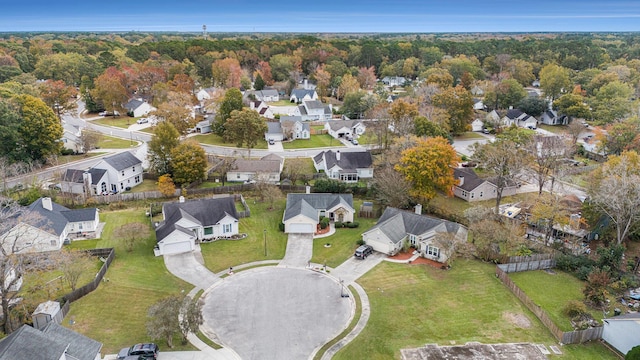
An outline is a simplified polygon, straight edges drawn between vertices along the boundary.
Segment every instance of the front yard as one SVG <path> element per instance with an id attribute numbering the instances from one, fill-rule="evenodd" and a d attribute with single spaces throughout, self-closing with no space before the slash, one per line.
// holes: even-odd
<path id="1" fill-rule="evenodd" d="M 338 140 L 327 134 L 322 134 L 320 135 L 311 135 L 309 139 L 300 139 L 292 141 L 283 141 L 282 143 L 284 150 L 293 149 L 316 148 L 327 147 L 343 147 L 344 145 Z"/>
<path id="2" fill-rule="evenodd" d="M 232 147 L 236 147 L 236 144 L 232 143 L 225 142 L 222 137 L 213 133 L 203 134 L 194 135 L 192 138 L 201 143 L 209 145 L 223 146 Z M 253 149 L 267 149 L 268 147 L 267 142 L 262 138 Z"/>
<path id="3" fill-rule="evenodd" d="M 129 148 L 138 144 L 138 142 L 130 139 L 124 139 L 105 135 L 101 135 L 96 145 L 98 148 L 107 149 L 120 149 Z"/>
<path id="4" fill-rule="evenodd" d="M 127 116 L 115 117 L 112 116 L 108 117 L 103 117 L 90 122 L 100 125 L 107 126 L 111 126 L 126 129 L 131 125 L 136 123 L 139 118 L 134 118 Z"/>

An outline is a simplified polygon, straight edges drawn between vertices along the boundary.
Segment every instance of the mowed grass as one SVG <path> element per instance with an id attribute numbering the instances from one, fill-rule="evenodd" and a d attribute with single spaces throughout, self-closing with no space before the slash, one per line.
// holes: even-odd
<path id="1" fill-rule="evenodd" d="M 464 140 L 484 139 L 486 139 L 486 137 L 485 137 L 480 134 L 476 132 L 473 132 L 469 131 L 455 137 L 454 140 L 459 140 L 457 141 Z"/>
<path id="2" fill-rule="evenodd" d="M 573 331 L 569 317 L 562 313 L 563 307 L 571 300 L 583 301 L 584 297 L 582 291 L 584 287 L 584 282 L 567 273 L 554 270 L 555 274 L 550 274 L 542 270 L 530 271 L 510 273 L 509 276 L 533 301 L 546 311 L 556 325 L 563 331 Z M 603 316 L 601 311 L 589 311 L 594 319 L 601 320 Z"/>
<path id="3" fill-rule="evenodd" d="M 222 240 L 201 244 L 202 254 L 207 268 L 214 272 L 219 272 L 236 265 L 264 260 L 283 259 L 285 252 L 287 239 L 287 235 L 278 229 L 278 225 L 282 220 L 285 202 L 284 197 L 275 203 L 274 209 L 268 211 L 266 202 L 254 202 L 254 198 L 246 198 L 251 212 L 251 217 L 240 219 L 239 233 L 247 233 L 249 237 L 239 240 Z M 267 257 L 264 254 L 264 232 L 266 228 Z"/>
<path id="4" fill-rule="evenodd" d="M 148 179 L 143 179 L 142 183 L 132 188 L 130 192 L 139 192 L 154 191 L 158 191 L 158 185 L 156 180 Z"/>
<path id="5" fill-rule="evenodd" d="M 103 354 L 117 353 L 119 349 L 141 342 L 149 342 L 153 340 L 147 335 L 146 329 L 147 313 L 150 306 L 163 298 L 189 291 L 193 286 L 182 281 L 168 272 L 161 257 L 154 257 L 155 235 L 142 209 L 134 210 L 108 211 L 102 212 L 100 221 L 106 223 L 101 239 L 72 242 L 72 247 L 85 249 L 115 247 L 116 256 L 105 276 L 105 281 L 93 292 L 71 304 L 71 310 L 64 320 L 63 324 L 78 332 L 103 343 Z M 132 253 L 125 250 L 121 241 L 113 236 L 114 230 L 130 222 L 149 224 L 150 235 L 136 245 Z M 182 346 L 176 337 L 173 350 L 194 350 L 191 345 Z M 163 340 L 156 340 L 163 351 L 169 350 Z M 73 325 L 69 324 L 71 320 L 75 321 Z"/>
<path id="6" fill-rule="evenodd" d="M 207 134 L 201 134 L 193 136 L 192 138 L 201 143 L 211 145 L 231 147 L 238 147 L 233 143 L 227 142 L 220 136 L 213 133 Z M 264 139 L 260 139 L 256 145 L 253 149 L 267 149 L 268 147 L 267 143 Z"/>
<path id="7" fill-rule="evenodd" d="M 376 223 L 377 219 L 355 218 L 354 221 L 359 223 L 359 228 L 342 228 L 336 229 L 336 233 L 328 237 L 314 239 L 313 250 L 313 256 L 311 262 L 321 264 L 326 263 L 327 266 L 334 268 L 341 264 L 353 255 L 354 251 L 358 246 L 357 241 L 361 239 L 361 234 L 369 229 Z M 324 247 L 327 243 L 331 245 L 330 247 Z"/>
<path id="8" fill-rule="evenodd" d="M 130 125 L 135 124 L 138 118 L 134 118 L 126 116 L 122 117 L 115 117 L 109 116 L 111 117 L 105 117 L 90 121 L 93 123 L 105 126 L 111 126 L 120 128 L 127 129 Z"/>
<path id="9" fill-rule="evenodd" d="M 309 148 L 332 147 L 344 147 L 344 145 L 338 140 L 327 134 L 322 134 L 320 135 L 311 135 L 309 139 L 300 139 L 289 142 L 282 142 L 283 148 L 286 149 L 300 149 Z"/>
<path id="10" fill-rule="evenodd" d="M 96 145 L 100 148 L 105 149 L 118 149 L 129 148 L 138 144 L 138 141 L 131 141 L 131 139 L 124 139 L 105 135 L 101 135 Z"/>

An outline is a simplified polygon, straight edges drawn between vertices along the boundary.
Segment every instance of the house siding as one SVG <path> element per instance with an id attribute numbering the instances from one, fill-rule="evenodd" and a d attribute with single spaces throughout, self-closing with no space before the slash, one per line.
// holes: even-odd
<path id="1" fill-rule="evenodd" d="M 288 233 L 290 228 L 291 224 L 311 224 L 315 227 L 317 224 L 317 219 L 314 220 L 302 215 L 298 215 L 289 219 L 284 222 L 285 226 L 285 233 Z"/>

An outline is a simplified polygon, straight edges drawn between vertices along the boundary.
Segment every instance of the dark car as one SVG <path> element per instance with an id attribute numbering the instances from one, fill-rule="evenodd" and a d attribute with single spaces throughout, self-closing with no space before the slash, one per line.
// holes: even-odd
<path id="1" fill-rule="evenodd" d="M 373 253 L 373 249 L 372 246 L 368 245 L 362 245 L 358 247 L 354 253 L 354 257 L 358 258 L 359 259 L 365 259 L 365 258 Z"/>
<path id="2" fill-rule="evenodd" d="M 118 354 L 117 359 L 127 359 L 125 360 L 134 359 L 157 359 L 159 351 L 159 347 L 154 343 L 140 343 L 127 348 L 122 348 Z"/>

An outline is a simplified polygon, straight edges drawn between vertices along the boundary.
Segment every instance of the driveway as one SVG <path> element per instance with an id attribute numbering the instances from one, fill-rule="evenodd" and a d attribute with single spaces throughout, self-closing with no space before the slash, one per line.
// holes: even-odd
<path id="1" fill-rule="evenodd" d="M 480 143 L 482 144 L 486 143 L 491 140 L 494 136 L 481 134 L 485 138 L 481 139 L 458 140 L 454 140 L 452 145 L 458 153 L 469 157 L 473 155 L 473 153 L 470 148 L 470 146 L 476 143 Z"/>
<path id="2" fill-rule="evenodd" d="M 349 285 L 362 276 L 381 262 L 386 258 L 386 255 L 378 252 L 375 252 L 363 260 L 352 257 L 337 267 L 331 272 L 332 276 L 336 277 L 344 281 L 345 285 Z"/>
<path id="3" fill-rule="evenodd" d="M 344 330 L 348 324 L 354 310 L 353 297 L 341 297 L 342 287 L 334 278 L 313 270 L 275 267 L 259 267 L 240 272 L 225 278 L 205 293 L 203 333 L 214 333 L 220 343 L 236 352 L 242 360 L 306 360 L 315 350 Z"/>
<path id="4" fill-rule="evenodd" d="M 282 143 L 283 142 L 277 141 L 275 141 L 273 145 L 271 145 L 267 143 L 269 152 L 283 152 L 284 150 Z"/>
<path id="5" fill-rule="evenodd" d="M 281 267 L 296 267 L 303 268 L 307 266 L 312 257 L 313 249 L 313 234 L 297 234 L 289 233 L 285 255 L 279 265 Z"/>
<path id="6" fill-rule="evenodd" d="M 219 277 L 209 270 L 203 265 L 204 262 L 201 254 L 198 250 L 192 252 L 169 255 L 164 255 L 164 262 L 169 272 L 181 279 L 193 285 L 202 289 L 206 289 L 208 288 L 220 279 Z"/>

